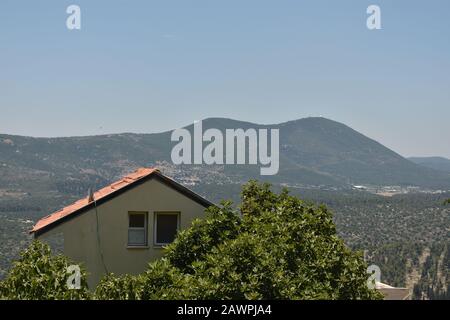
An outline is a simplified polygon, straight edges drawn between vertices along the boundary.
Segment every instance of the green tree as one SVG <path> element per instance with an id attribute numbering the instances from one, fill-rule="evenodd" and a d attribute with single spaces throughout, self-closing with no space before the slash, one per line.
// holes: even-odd
<path id="1" fill-rule="evenodd" d="M 111 273 L 104 277 L 97 286 L 95 292 L 95 298 L 101 300 L 140 300 L 143 294 L 142 277 L 140 276 L 125 275 L 121 276 L 116 276 Z"/>
<path id="2" fill-rule="evenodd" d="M 4 299 L 57 300 L 55 299 L 86 299 L 90 297 L 86 281 L 86 273 L 81 266 L 81 289 L 69 289 L 67 282 L 71 273 L 67 273 L 67 268 L 74 264 L 65 257 L 61 255 L 52 255 L 50 247 L 46 244 L 39 241 L 33 241 L 29 248 L 21 252 L 19 260 L 17 260 L 4 281 L 0 282 L 0 296 Z"/>
<path id="3" fill-rule="evenodd" d="M 331 212 L 324 206 L 317 207 L 289 195 L 287 191 L 276 194 L 272 192 L 269 185 L 251 182 L 244 186 L 242 193 L 242 202 L 237 213 L 230 202 L 225 202 L 219 207 L 208 208 L 206 219 L 198 219 L 193 222 L 192 227 L 180 232 L 174 242 L 167 247 L 166 257 L 150 264 L 148 269 L 139 280 L 139 291 L 143 293 L 138 299 L 379 299 L 381 295 L 367 286 L 367 266 L 361 254 L 350 250 L 337 235 Z M 108 289 L 106 291 L 102 298 L 108 298 Z M 117 293 L 109 297 L 115 299 Z M 110 284 L 117 280 L 110 279 Z"/>

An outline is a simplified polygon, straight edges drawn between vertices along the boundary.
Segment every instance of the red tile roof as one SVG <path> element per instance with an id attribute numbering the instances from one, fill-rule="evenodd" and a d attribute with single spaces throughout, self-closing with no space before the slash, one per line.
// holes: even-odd
<path id="1" fill-rule="evenodd" d="M 135 183 L 141 179 L 149 176 L 156 172 L 159 173 L 158 169 L 150 168 L 141 168 L 131 174 L 126 176 L 120 180 L 115 182 L 108 186 L 101 189 L 94 193 L 94 198 L 96 202 L 103 198 L 112 194 L 125 187 Z M 88 196 L 64 208 L 39 220 L 30 232 L 31 233 L 36 232 L 65 217 L 77 212 L 82 209 L 87 207 L 93 201 L 89 202 Z"/>

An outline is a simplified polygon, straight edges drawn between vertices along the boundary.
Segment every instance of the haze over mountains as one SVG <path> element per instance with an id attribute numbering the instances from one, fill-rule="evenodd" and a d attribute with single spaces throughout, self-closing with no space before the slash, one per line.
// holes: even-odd
<path id="1" fill-rule="evenodd" d="M 172 148 L 176 143 L 170 141 L 171 132 L 166 132 L 151 134 L 136 134 L 128 133 L 98 136 L 55 138 L 37 138 L 0 134 L 0 198 L 5 199 L 15 195 L 20 198 L 25 194 L 32 196 L 84 195 L 90 187 L 100 187 L 141 166 L 159 166 L 162 171 L 187 184 L 212 184 L 241 183 L 252 178 L 283 184 L 299 186 L 321 186 L 347 187 L 356 184 L 385 185 L 401 185 L 437 188 L 450 188 L 450 174 L 420 165 L 413 162 L 343 124 L 323 118 L 306 118 L 275 125 L 262 125 L 221 118 L 210 118 L 203 121 L 203 129 L 216 128 L 221 130 L 243 128 L 280 128 L 280 170 L 278 176 L 259 176 L 259 165 L 173 166 L 170 156 Z M 187 128 L 192 130 L 192 125 Z"/>
<path id="2" fill-rule="evenodd" d="M 450 174 L 450 159 L 449 159 L 442 157 L 411 157 L 407 159 L 417 164 L 427 167 L 440 171 L 445 172 Z"/>

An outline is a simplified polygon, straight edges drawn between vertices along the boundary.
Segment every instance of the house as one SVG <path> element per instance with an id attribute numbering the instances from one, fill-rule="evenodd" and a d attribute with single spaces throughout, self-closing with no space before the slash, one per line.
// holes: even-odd
<path id="1" fill-rule="evenodd" d="M 384 296 L 384 300 L 406 300 L 410 298 L 410 290 L 407 288 L 403 288 L 393 287 L 389 285 L 380 282 L 376 282 L 376 289 L 381 292 Z"/>
<path id="2" fill-rule="evenodd" d="M 83 263 L 89 274 L 88 281 L 89 287 L 94 287 L 105 273 L 124 274 L 136 274 L 141 273 L 146 269 L 148 262 L 163 256 L 163 247 L 173 241 L 178 230 L 189 227 L 193 219 L 203 217 L 205 208 L 210 207 L 212 203 L 159 172 L 156 168 L 142 168 L 120 180 L 38 221 L 31 231 L 35 238 L 49 242 L 59 239 L 63 242 L 63 253 L 74 261 Z"/>

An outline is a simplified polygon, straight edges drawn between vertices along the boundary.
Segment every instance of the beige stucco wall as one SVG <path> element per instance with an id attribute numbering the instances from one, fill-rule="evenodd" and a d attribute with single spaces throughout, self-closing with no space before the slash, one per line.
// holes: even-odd
<path id="1" fill-rule="evenodd" d="M 173 211 L 180 212 L 180 229 L 188 228 L 194 218 L 203 217 L 205 208 L 196 202 L 175 190 L 155 179 L 152 179 L 142 184 L 137 186 L 97 207 L 99 226 L 100 243 L 105 265 L 108 271 L 117 274 L 135 274 L 142 273 L 146 268 L 148 263 L 162 256 L 165 251 L 160 247 L 154 246 L 153 241 L 154 237 L 153 225 L 155 212 L 162 211 Z M 43 240 L 59 233 L 64 235 L 64 254 L 76 262 L 82 262 L 90 274 L 88 281 L 89 285 L 92 289 L 106 272 L 102 262 L 97 237 L 97 227 L 95 210 L 90 210 L 56 227 L 50 231 L 40 236 L 39 239 Z M 127 248 L 128 234 L 128 215 L 129 211 L 141 211 L 148 212 L 148 248 Z"/>

